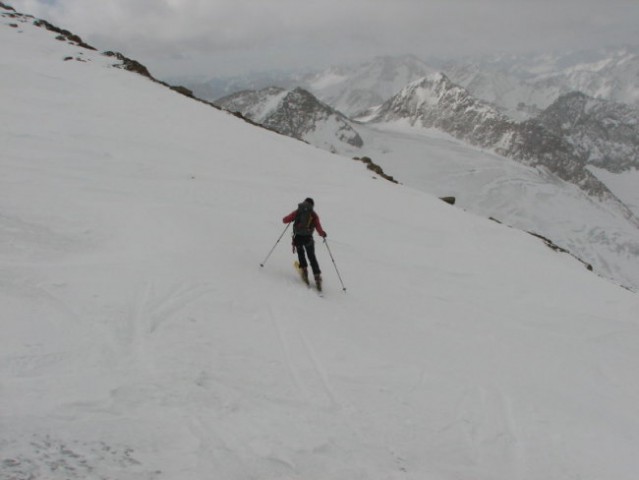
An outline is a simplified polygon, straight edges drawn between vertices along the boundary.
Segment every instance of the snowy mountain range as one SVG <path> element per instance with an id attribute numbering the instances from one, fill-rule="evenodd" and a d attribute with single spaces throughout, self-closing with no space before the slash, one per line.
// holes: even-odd
<path id="1" fill-rule="evenodd" d="M 197 95 L 210 101 L 243 90 L 256 90 L 275 85 L 289 89 L 299 86 L 308 90 L 321 100 L 350 116 L 357 114 L 366 109 L 381 104 L 409 83 L 436 72 L 442 72 L 455 83 L 465 88 L 474 96 L 490 103 L 517 120 L 527 120 L 549 106 L 562 95 L 575 91 L 579 91 L 594 98 L 633 105 L 639 104 L 639 89 L 636 84 L 639 73 L 639 47 L 624 46 L 617 48 L 603 48 L 598 50 L 524 55 L 500 55 L 454 60 L 432 59 L 425 61 L 412 55 L 377 57 L 361 64 L 336 66 L 315 72 L 259 72 L 249 75 L 208 79 L 180 77 L 173 81 L 189 86 Z"/>
<path id="2" fill-rule="evenodd" d="M 386 182 L 357 163 L 249 123 L 145 76 L 143 65 L 118 54 L 96 51 L 76 36 L 0 4 L 0 90 L 4 93 L 0 110 L 0 300 L 3 330 L 0 336 L 0 478 L 8 480 L 171 480 L 244 479 L 501 480 L 635 479 L 639 466 L 638 295 L 594 274 L 573 257 L 549 248 L 539 238 L 449 205 L 423 190 L 426 181 L 443 190 L 462 184 L 458 199 L 488 209 L 508 204 L 520 220 L 540 213 L 535 204 L 556 200 L 539 220 L 548 224 L 578 222 L 584 211 L 584 191 L 563 181 L 550 182 L 543 172 L 470 146 L 439 131 L 380 124 L 361 125 L 362 147 L 339 143 L 340 148 L 373 149 L 418 187 Z M 283 217 L 308 195 L 313 196 L 329 239 L 315 242 L 326 290 L 322 299 L 297 278 Z M 615 240 L 622 227 L 593 200 L 585 216 L 602 224 L 596 237 Z M 611 252 L 598 253 L 612 267 Z"/>
<path id="3" fill-rule="evenodd" d="M 184 76 L 171 79 L 171 81 L 186 85 L 199 97 L 214 102 L 238 92 L 247 91 L 258 91 L 274 86 L 290 90 L 300 87 L 310 92 L 321 101 L 330 105 L 347 116 L 353 116 L 369 108 L 380 104 L 396 93 L 408 83 L 434 72 L 434 68 L 412 55 L 403 56 L 382 56 L 354 66 L 334 66 L 318 72 L 258 72 L 248 75 L 207 79 Z"/>
<path id="4" fill-rule="evenodd" d="M 424 61 L 414 56 L 378 57 L 362 64 L 351 66 L 332 67 L 315 74 L 301 74 L 287 77 L 291 84 L 303 85 L 320 99 L 349 115 L 354 115 L 368 108 L 381 104 L 409 83 L 433 73 L 442 72 L 454 83 L 466 88 L 474 97 L 489 102 L 518 121 L 530 118 L 549 106 L 562 95 L 576 90 L 594 98 L 633 105 L 639 105 L 639 88 L 636 81 L 639 76 L 639 47 L 621 47 L 582 52 L 567 52 L 532 55 L 491 56 L 451 61 L 434 60 Z M 352 106 L 346 101 L 348 97 L 354 99 Z"/>
<path id="5" fill-rule="evenodd" d="M 554 54 L 496 57 L 487 57 L 465 61 L 446 62 L 441 68 L 451 80 L 467 89 L 473 96 L 492 103 L 514 118 L 521 120 L 530 118 L 551 105 L 561 96 L 576 91 L 582 92 L 588 96 L 617 103 L 639 105 L 639 90 L 637 86 L 637 78 L 639 74 L 639 49 L 626 47 L 616 49 L 602 49 L 597 51 Z"/>

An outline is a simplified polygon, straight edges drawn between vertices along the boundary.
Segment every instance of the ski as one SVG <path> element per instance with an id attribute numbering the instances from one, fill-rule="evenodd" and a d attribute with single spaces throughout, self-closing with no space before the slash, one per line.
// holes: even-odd
<path id="1" fill-rule="evenodd" d="M 309 289 L 312 287 L 307 272 L 306 275 L 304 271 L 301 267 L 298 261 L 294 261 L 294 267 L 301 279 Z M 324 296 L 322 289 L 321 282 L 319 283 L 315 283 L 315 287 L 314 289 L 320 297 Z"/>
<path id="2" fill-rule="evenodd" d="M 298 261 L 294 261 L 294 267 L 298 273 L 302 281 L 310 288 L 310 284 L 307 273 L 305 276 L 305 273 L 301 267 Z"/>

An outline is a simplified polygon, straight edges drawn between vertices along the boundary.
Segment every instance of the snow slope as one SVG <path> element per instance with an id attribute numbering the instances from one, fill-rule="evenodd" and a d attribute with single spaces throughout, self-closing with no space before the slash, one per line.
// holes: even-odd
<path id="1" fill-rule="evenodd" d="M 497 155 L 470 146 L 438 130 L 411 126 L 408 122 L 397 121 L 376 125 L 358 125 L 358 133 L 362 136 L 364 146 L 360 149 L 341 150 L 343 154 L 368 156 L 401 183 L 437 196 L 456 196 L 458 206 L 487 218 L 491 217 L 517 228 L 543 235 L 584 261 L 592 265 L 595 272 L 636 291 L 639 287 L 639 230 L 617 207 L 594 199 L 572 184 L 562 181 L 543 169 L 531 168 Z M 637 198 L 632 189 L 632 177 L 629 172 L 618 178 L 593 170 L 603 182 L 614 184 L 613 192 L 631 207 Z"/>
<path id="2" fill-rule="evenodd" d="M 615 195 L 619 198 L 639 217 L 639 190 L 637 187 L 639 184 L 639 169 L 633 169 L 620 173 L 615 173 L 590 165 L 589 169 L 612 190 Z"/>
<path id="3" fill-rule="evenodd" d="M 0 337 L 0 478 L 7 479 L 420 479 L 634 479 L 639 468 L 638 296 L 592 274 L 572 257 L 552 251 L 534 237 L 451 207 L 426 193 L 373 178 L 359 164 L 248 124 L 134 74 L 111 67 L 114 60 L 55 39 L 55 34 L 5 16 L 0 19 L 0 145 L 0 299 L 3 333 Z M 279 220 L 307 195 L 314 197 L 348 293 L 343 293 L 324 246 L 318 243 L 327 296 L 323 299 L 302 287 L 294 274 L 286 236 L 263 268 L 258 267 L 285 227 Z"/>

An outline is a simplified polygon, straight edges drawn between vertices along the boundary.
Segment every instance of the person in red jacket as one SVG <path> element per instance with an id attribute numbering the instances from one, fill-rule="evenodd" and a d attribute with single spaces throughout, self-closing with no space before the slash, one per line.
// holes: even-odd
<path id="1" fill-rule="evenodd" d="M 323 239 L 327 236 L 321 225 L 319 216 L 314 210 L 314 203 L 313 199 L 309 197 L 299 204 L 297 209 L 283 218 L 283 223 L 289 223 L 293 222 L 293 248 L 297 250 L 299 263 L 304 281 L 308 284 L 308 264 L 309 262 L 311 267 L 317 287 L 321 289 L 321 271 L 315 255 L 313 235 L 315 229 Z M 306 256 L 308 256 L 308 262 L 307 264 Z"/>

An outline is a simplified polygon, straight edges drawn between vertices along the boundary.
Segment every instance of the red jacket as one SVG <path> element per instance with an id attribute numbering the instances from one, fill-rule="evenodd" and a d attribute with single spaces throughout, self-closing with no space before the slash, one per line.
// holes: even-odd
<path id="1" fill-rule="evenodd" d="M 321 237 L 325 237 L 326 233 L 321 226 L 320 219 L 317 213 L 315 211 L 311 212 L 311 222 L 311 233 L 315 228 Z M 295 220 L 295 218 L 297 213 L 297 209 L 288 215 L 283 218 L 283 223 L 289 223 Z"/>

